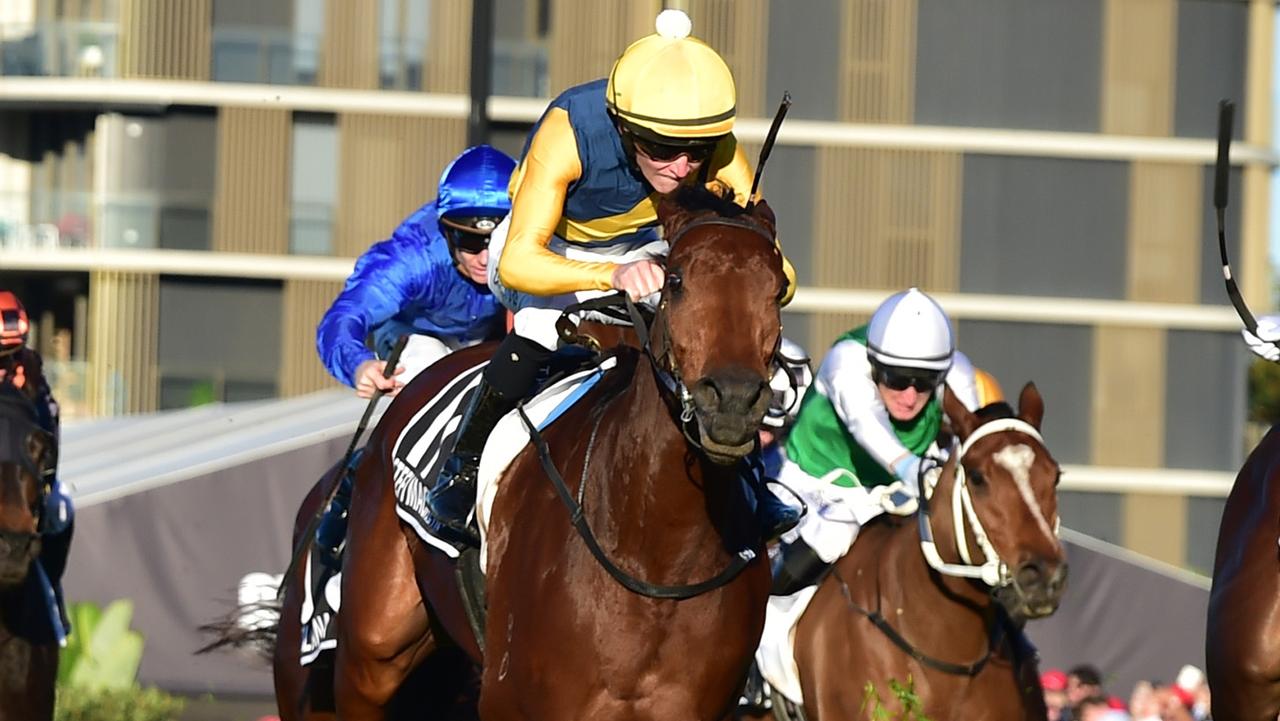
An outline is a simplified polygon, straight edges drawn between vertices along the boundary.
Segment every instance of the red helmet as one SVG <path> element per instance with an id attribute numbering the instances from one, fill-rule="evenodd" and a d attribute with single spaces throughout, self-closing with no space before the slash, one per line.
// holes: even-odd
<path id="1" fill-rule="evenodd" d="M 0 352 L 9 351 L 25 345 L 29 329 L 29 320 L 24 307 L 15 294 L 10 291 L 0 290 Z"/>

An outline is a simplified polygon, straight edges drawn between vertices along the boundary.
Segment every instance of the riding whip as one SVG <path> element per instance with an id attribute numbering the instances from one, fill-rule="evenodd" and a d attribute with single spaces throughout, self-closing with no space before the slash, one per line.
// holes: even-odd
<path id="1" fill-rule="evenodd" d="M 335 497 L 346 475 L 352 471 L 349 467 L 350 460 L 384 391 L 380 389 L 375 389 L 342 459 L 339 472 L 331 486 L 323 502 L 312 516 L 296 545 L 277 592 L 277 599 L 282 598 L 286 585 L 315 533 L 321 518 Z M 409 337 L 407 333 L 398 339 L 387 359 L 383 372 L 383 378 L 390 378 L 393 374 Z"/>
<path id="2" fill-rule="evenodd" d="M 1257 322 L 1254 316 L 1247 306 L 1234 279 L 1229 263 L 1225 234 L 1225 210 L 1228 204 L 1229 188 L 1229 156 L 1234 114 L 1234 104 L 1228 100 L 1222 100 L 1219 104 L 1218 135 L 1217 157 L 1215 166 L 1214 199 L 1217 227 L 1217 233 L 1224 280 L 1229 298 L 1237 313 L 1249 332 L 1256 334 Z"/>
<path id="3" fill-rule="evenodd" d="M 758 189 L 764 168 L 776 139 L 777 134 L 791 104 L 789 92 L 784 92 L 784 96 L 776 113 L 762 147 L 751 190 L 747 197 L 748 201 L 755 196 Z"/>

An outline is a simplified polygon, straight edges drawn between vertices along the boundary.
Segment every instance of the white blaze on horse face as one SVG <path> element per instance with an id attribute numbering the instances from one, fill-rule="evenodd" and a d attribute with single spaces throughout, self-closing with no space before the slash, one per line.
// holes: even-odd
<path id="1" fill-rule="evenodd" d="M 1035 459 L 1035 452 L 1027 444 L 1016 444 L 1004 448 L 993 455 L 993 459 L 1005 469 L 1013 478 L 1020 494 L 1043 532 L 1050 539 L 1056 541 L 1057 536 L 1049 525 L 1036 499 L 1030 483 L 1030 471 Z"/>

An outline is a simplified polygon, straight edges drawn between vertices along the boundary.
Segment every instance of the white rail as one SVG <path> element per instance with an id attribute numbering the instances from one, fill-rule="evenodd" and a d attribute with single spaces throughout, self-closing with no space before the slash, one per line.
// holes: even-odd
<path id="1" fill-rule="evenodd" d="M 1114 493 L 1134 493 L 1225 498 L 1229 493 L 1236 477 L 1233 472 L 1168 469 L 1134 468 L 1064 465 L 1059 491 Z"/>
<path id="2" fill-rule="evenodd" d="M 0 105 L 60 104 L 126 110 L 132 108 L 161 109 L 176 105 L 217 106 L 267 105 L 284 109 L 317 112 L 360 112 L 418 115 L 461 119 L 467 117 L 470 101 L 463 95 L 377 90 L 352 90 L 294 86 L 192 81 L 9 77 L 0 79 Z M 1217 155 L 1214 139 L 1164 138 L 1021 130 L 904 125 L 862 124 L 791 119 L 782 128 L 776 142 L 786 145 L 908 148 L 1019 156 L 1211 163 Z M 491 119 L 502 122 L 533 123 L 545 109 L 548 99 L 492 97 L 488 106 Z M 1231 149 L 1232 163 L 1280 165 L 1277 149 L 1235 142 Z M 767 133 L 769 119 L 739 119 L 736 130 L 740 140 L 760 143 Z"/>

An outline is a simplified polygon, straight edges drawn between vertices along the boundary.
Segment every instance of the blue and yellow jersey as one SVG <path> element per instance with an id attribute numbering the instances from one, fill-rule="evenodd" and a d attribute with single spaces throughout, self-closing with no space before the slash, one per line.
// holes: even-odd
<path id="1" fill-rule="evenodd" d="M 498 274 L 503 284 L 514 290 L 539 295 L 555 295 L 585 290 L 611 290 L 614 264 L 572 260 L 558 255 L 547 248 L 553 235 L 575 244 L 642 243 L 658 237 L 657 203 L 660 198 L 628 160 L 619 135 L 605 109 L 605 79 L 570 88 L 555 99 L 532 130 L 509 187 L 512 203 L 511 223 Z M 703 177 L 733 190 L 738 203 L 745 205 L 753 178 L 751 168 L 732 134 L 719 145 Z M 794 271 L 784 259 L 786 273 L 794 289 Z"/>

